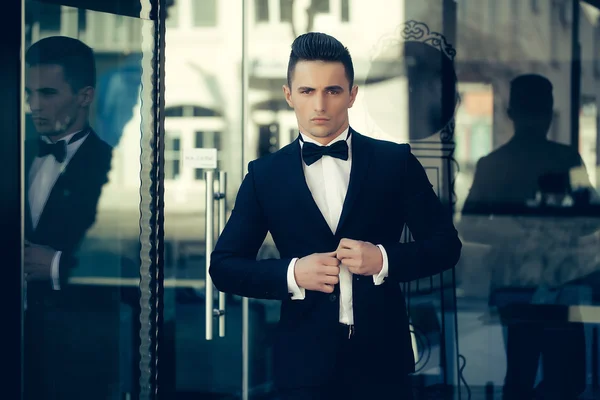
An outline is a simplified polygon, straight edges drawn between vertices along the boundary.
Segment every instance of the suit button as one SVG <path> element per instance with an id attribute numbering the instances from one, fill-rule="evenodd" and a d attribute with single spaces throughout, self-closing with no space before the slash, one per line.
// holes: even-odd
<path id="1" fill-rule="evenodd" d="M 330 294 L 329 299 L 332 303 L 333 302 L 337 300 L 337 298 L 336 294 Z"/>

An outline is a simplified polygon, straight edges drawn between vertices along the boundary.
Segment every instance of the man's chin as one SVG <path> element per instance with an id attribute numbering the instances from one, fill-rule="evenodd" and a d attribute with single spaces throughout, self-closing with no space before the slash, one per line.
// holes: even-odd
<path id="1" fill-rule="evenodd" d="M 312 136 L 320 138 L 325 138 L 330 136 L 334 133 L 330 129 L 323 127 L 322 129 L 316 128 L 311 129 L 310 132 Z"/>

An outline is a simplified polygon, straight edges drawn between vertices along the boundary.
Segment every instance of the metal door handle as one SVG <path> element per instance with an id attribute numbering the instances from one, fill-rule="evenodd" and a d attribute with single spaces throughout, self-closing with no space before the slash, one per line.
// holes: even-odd
<path id="1" fill-rule="evenodd" d="M 218 235 L 220 236 L 226 224 L 226 213 L 227 209 L 226 198 L 227 174 L 225 171 L 219 171 L 219 192 L 215 197 L 218 201 Z M 219 292 L 219 310 L 213 310 L 215 316 L 219 318 L 219 337 L 225 337 L 225 322 L 226 304 L 225 293 Z"/>
<path id="2" fill-rule="evenodd" d="M 211 258 L 211 254 L 213 250 L 214 228 L 214 171 L 210 170 L 206 170 L 204 173 L 206 189 L 206 194 L 205 231 L 205 266 L 206 270 L 205 317 L 205 332 L 206 340 L 212 340 L 213 334 L 213 283 L 209 273 Z"/>
<path id="3" fill-rule="evenodd" d="M 206 340 L 212 340 L 213 336 L 213 318 L 219 318 L 219 337 L 225 337 L 225 324 L 226 302 L 225 294 L 219 291 L 219 308 L 213 308 L 213 284 L 209 272 L 211 258 L 211 254 L 214 249 L 214 200 L 218 201 L 218 234 L 220 235 L 225 226 L 226 220 L 226 182 L 227 174 L 223 171 L 219 171 L 219 191 L 215 194 L 214 187 L 214 170 L 207 170 L 205 173 L 206 195 L 206 265 L 206 301 L 205 306 L 206 320 Z"/>

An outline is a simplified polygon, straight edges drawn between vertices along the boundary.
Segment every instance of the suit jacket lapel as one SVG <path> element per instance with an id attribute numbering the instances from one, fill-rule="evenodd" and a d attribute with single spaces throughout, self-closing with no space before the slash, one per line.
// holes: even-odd
<path id="1" fill-rule="evenodd" d="M 297 139 L 284 149 L 288 154 L 284 158 L 287 164 L 286 168 L 289 172 L 291 192 L 292 198 L 297 199 L 298 206 L 303 208 L 298 215 L 303 215 L 302 211 L 304 211 L 308 217 L 316 223 L 319 229 L 324 231 L 333 236 L 330 228 L 315 201 L 306 182 L 303 168 L 303 164 L 299 139 Z"/>
<path id="2" fill-rule="evenodd" d="M 66 192 L 68 194 L 68 188 L 65 188 L 65 180 L 70 172 L 68 171 L 76 171 L 81 170 L 82 166 L 78 165 L 84 161 L 89 163 L 89 158 L 94 156 L 93 152 L 89 151 L 93 148 L 97 137 L 93 131 L 90 131 L 87 137 L 85 137 L 84 141 L 68 163 L 61 172 L 49 193 L 44 207 L 39 218 L 35 232 L 45 225 L 44 224 L 48 210 L 52 210 L 53 205 L 57 202 L 62 202 Z"/>
<path id="3" fill-rule="evenodd" d="M 31 216 L 31 211 L 29 203 L 29 187 L 31 183 L 29 178 L 29 174 L 33 163 L 36 158 L 38 146 L 36 140 L 29 140 L 25 142 L 24 157 L 25 157 L 24 162 L 25 171 L 24 172 L 24 191 L 23 189 L 24 197 L 24 218 L 25 236 L 28 237 L 33 231 L 33 226 Z"/>
<path id="4" fill-rule="evenodd" d="M 368 174 L 368 169 L 371 158 L 371 148 L 368 144 L 366 138 L 355 131 L 351 130 L 351 135 L 352 163 L 348 190 L 345 199 L 342 211 L 336 232 L 336 234 L 342 231 L 343 226 L 352 210 L 353 205 L 363 186 L 363 182 Z"/>

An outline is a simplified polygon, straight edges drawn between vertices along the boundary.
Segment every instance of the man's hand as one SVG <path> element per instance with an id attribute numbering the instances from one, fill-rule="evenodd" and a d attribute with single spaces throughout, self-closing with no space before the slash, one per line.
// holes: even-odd
<path id="1" fill-rule="evenodd" d="M 371 243 L 349 239 L 342 239 L 340 242 L 336 251 L 337 257 L 353 274 L 371 276 L 379 274 L 383 266 L 383 257 L 380 249 L 375 245 Z"/>
<path id="2" fill-rule="evenodd" d="M 334 285 L 339 282 L 339 266 L 340 262 L 336 257 L 336 252 L 329 253 L 315 253 L 297 260 L 294 270 L 294 276 L 299 287 L 303 288 L 307 290 L 320 291 L 326 293 L 332 293 L 334 289 Z"/>
<path id="3" fill-rule="evenodd" d="M 25 242 L 24 257 L 24 268 L 25 278 L 27 281 L 46 280 L 51 280 L 51 264 L 56 251 L 50 247 L 31 243 L 27 241 Z"/>

